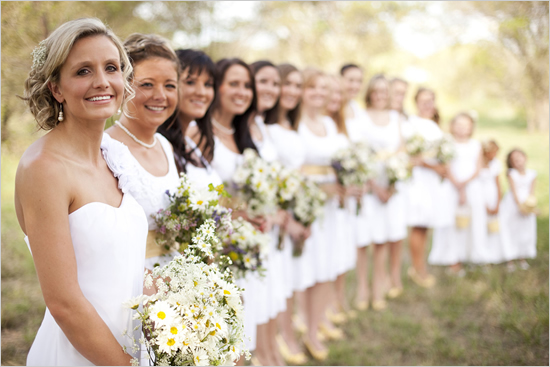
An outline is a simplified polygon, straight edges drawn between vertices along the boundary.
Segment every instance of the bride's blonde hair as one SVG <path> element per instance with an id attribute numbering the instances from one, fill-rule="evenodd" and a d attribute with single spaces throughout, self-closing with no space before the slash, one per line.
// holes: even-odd
<path id="1" fill-rule="evenodd" d="M 60 107 L 59 103 L 55 100 L 48 86 L 50 82 L 55 83 L 59 82 L 60 71 L 75 43 L 79 40 L 87 37 L 100 35 L 108 37 L 119 51 L 122 74 L 124 82 L 124 92 L 121 109 L 126 110 L 126 103 L 134 97 L 135 93 L 130 84 L 130 76 L 133 69 L 121 41 L 114 33 L 97 18 L 81 18 L 64 23 L 59 27 L 47 38 L 40 43 L 33 53 L 33 65 L 26 81 L 23 99 L 28 105 L 38 124 L 41 129 L 48 131 L 57 126 Z"/>

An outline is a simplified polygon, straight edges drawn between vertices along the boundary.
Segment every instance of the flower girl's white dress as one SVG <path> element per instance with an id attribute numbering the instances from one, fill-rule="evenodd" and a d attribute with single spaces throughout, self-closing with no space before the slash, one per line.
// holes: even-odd
<path id="1" fill-rule="evenodd" d="M 121 346 L 126 346 L 130 354 L 132 343 L 128 336 L 123 336 L 124 330 L 131 334 L 139 322 L 132 318 L 134 311 L 123 307 L 123 302 L 142 294 L 143 288 L 145 249 L 147 233 L 147 221 L 143 210 L 130 193 L 120 186 L 120 180 L 119 185 L 124 194 L 119 208 L 100 202 L 91 202 L 69 214 L 69 224 L 76 262 L 79 286 L 83 294 L 99 314 Z M 74 348 L 47 308 L 45 315 L 27 358 L 27 365 L 49 366 L 54 365 L 62 366 L 93 365 Z M 105 156 L 104 139 L 102 143 L 103 153 L 109 168 L 113 169 L 112 162 Z M 134 332 L 134 338 L 139 339 L 140 329 Z M 24 240 L 29 244 L 27 236 Z"/>

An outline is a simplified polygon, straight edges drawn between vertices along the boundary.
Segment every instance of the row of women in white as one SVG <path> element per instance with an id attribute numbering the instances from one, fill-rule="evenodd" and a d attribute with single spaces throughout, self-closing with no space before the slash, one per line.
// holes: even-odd
<path id="1" fill-rule="evenodd" d="M 413 265 L 408 274 L 421 286 L 432 287 L 435 280 L 425 271 L 424 254 L 427 227 L 437 227 L 430 262 L 447 266 L 467 261 L 499 261 L 483 255 L 478 217 L 478 207 L 485 206 L 474 172 L 481 171 L 480 144 L 470 138 L 474 121 L 460 114 L 451 125 L 459 153 L 450 168 L 451 174 L 435 162 L 418 161 L 410 183 L 399 183 L 396 190 L 390 187 L 382 172 L 367 188 L 343 188 L 328 167 L 335 151 L 355 140 L 365 140 L 374 150 L 390 155 L 402 147 L 405 138 L 414 131 L 435 140 L 443 133 L 434 122 L 434 93 L 425 89 L 415 96 L 420 116 L 403 117 L 403 83 L 391 83 L 392 106 L 388 104 L 388 82 L 382 77 L 374 77 L 367 87 L 365 111 L 354 100 L 362 88 L 362 70 L 352 64 L 342 68 L 342 76 L 328 76 L 316 69 L 299 70 L 288 64 L 276 66 L 264 60 L 249 65 L 238 59 L 223 59 L 214 64 L 204 52 L 193 50 L 173 51 L 165 40 L 153 35 L 132 34 L 123 43 L 97 19 L 80 19 L 60 25 L 36 51 L 23 96 L 40 127 L 49 132 L 30 146 L 21 158 L 16 177 L 15 203 L 17 215 L 33 258 L 48 310 L 27 358 L 27 365 L 128 365 L 131 358 L 120 346 L 131 346 L 122 333 L 133 328 L 131 312 L 120 307 L 124 301 L 143 293 L 143 269 L 165 264 L 174 254 L 161 253 L 154 242 L 155 224 L 151 215 L 169 204 L 166 192 L 177 188 L 181 171 L 198 185 L 229 183 L 246 147 L 256 149 L 264 160 L 278 160 L 285 166 L 298 168 L 315 179 L 328 195 L 323 217 L 306 229 L 283 212 L 271 218 L 247 218 L 245 211 L 236 212 L 273 235 L 264 278 L 250 276 L 243 281 L 246 329 L 255 364 L 278 365 L 307 362 L 295 330 L 303 331 L 302 342 L 316 360 L 325 360 L 329 351 L 321 339 L 342 338 L 343 332 L 332 323 L 356 316 L 345 300 L 344 285 L 346 273 L 357 267 L 358 286 L 354 301 L 357 309 L 384 308 L 386 294 L 393 298 L 401 293 L 401 241 L 407 236 L 407 225 L 412 226 L 410 242 Z M 516 203 L 524 199 L 528 178 L 534 181 L 534 173 L 512 159 L 515 169 L 509 175 L 517 187 L 512 199 L 505 198 L 500 209 L 521 225 Z M 455 203 L 466 200 L 472 207 L 471 229 L 461 232 L 452 226 Z M 302 257 L 293 257 L 288 235 L 283 250 L 276 250 L 277 230 L 284 227 L 289 236 L 307 238 Z M 535 256 L 528 248 L 535 233 L 517 238 L 518 251 L 506 258 Z M 375 244 L 372 294 L 367 283 L 367 245 Z M 105 121 L 116 114 L 117 122 L 104 133 Z M 346 208 L 339 209 L 339 197 L 346 197 Z M 362 211 L 356 216 L 357 198 L 361 198 Z M 387 251 L 390 255 L 390 271 L 386 269 Z M 126 104 L 129 95 L 136 95 Z"/>

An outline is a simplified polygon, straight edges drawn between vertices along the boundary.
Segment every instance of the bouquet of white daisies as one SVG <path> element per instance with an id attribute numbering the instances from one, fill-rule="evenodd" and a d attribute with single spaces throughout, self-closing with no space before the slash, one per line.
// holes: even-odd
<path id="1" fill-rule="evenodd" d="M 159 245 L 163 246 L 167 249 L 173 249 L 182 252 L 192 241 L 196 234 L 199 227 L 207 221 L 213 221 L 213 232 L 217 234 L 218 238 L 221 238 L 221 234 L 231 230 L 231 210 L 218 205 L 220 197 L 229 196 L 222 185 L 215 187 L 211 184 L 206 188 L 198 188 L 193 185 L 183 173 L 180 178 L 180 184 L 175 193 L 166 192 L 170 199 L 170 205 L 166 208 L 160 210 L 153 216 L 158 227 L 156 240 Z M 211 249 L 216 254 L 221 250 L 221 246 L 216 246 Z"/>
<path id="2" fill-rule="evenodd" d="M 443 164 L 447 164 L 454 158 L 455 154 L 455 145 L 453 137 L 449 134 L 444 134 L 442 138 L 437 142 L 437 150 L 436 159 Z"/>
<path id="3" fill-rule="evenodd" d="M 397 181 L 403 181 L 409 178 L 411 174 L 411 172 L 408 155 L 404 152 L 397 152 L 389 157 L 385 162 L 386 172 L 389 182 L 389 186 L 394 186 Z"/>
<path id="4" fill-rule="evenodd" d="M 373 156 L 369 148 L 365 143 L 359 142 L 354 142 L 347 147 L 339 150 L 336 152 L 332 159 L 331 165 L 335 169 L 338 181 L 342 185 L 346 187 L 353 185 L 361 187 L 365 185 L 369 179 L 373 177 L 375 170 L 373 159 Z M 361 200 L 359 200 L 357 207 L 357 215 L 361 209 Z M 344 207 L 343 198 L 340 198 L 340 208 Z"/>
<path id="5" fill-rule="evenodd" d="M 211 247 L 216 245 L 217 238 L 212 232 L 213 226 L 211 221 L 207 221 L 199 229 L 190 246 L 185 251 L 185 256 L 177 256 L 164 267 L 158 267 L 145 277 L 145 286 L 149 288 L 156 284 L 157 292 L 151 296 L 142 295 L 125 303 L 125 306 L 136 311 L 135 319 L 139 319 L 145 336 L 138 341 L 133 340 L 137 352 L 140 343 L 146 346 L 152 364 L 156 366 L 180 366 L 233 365 L 244 353 L 248 360 L 250 355 L 244 344 L 243 306 L 241 300 L 242 289 L 235 285 L 231 272 L 227 269 L 223 272 L 216 263 L 207 264 L 202 261 L 202 254 L 212 255 Z M 135 358 L 134 365 L 140 364 Z"/>
<path id="6" fill-rule="evenodd" d="M 296 197 L 295 204 L 292 210 L 293 212 L 294 219 L 300 223 L 305 227 L 309 227 L 314 221 L 322 216 L 325 203 L 327 196 L 315 183 L 306 177 L 305 177 L 300 185 L 300 189 Z M 297 257 L 301 256 L 305 240 L 300 240 L 296 241 L 293 241 L 293 256 Z"/>
<path id="7" fill-rule="evenodd" d="M 259 157 L 257 153 L 252 149 L 246 149 L 243 153 L 244 159 L 243 164 L 237 168 L 232 178 L 238 195 L 243 201 L 247 203 L 247 211 L 252 216 L 262 216 L 273 213 L 277 207 L 277 195 L 278 185 L 277 178 L 281 167 L 278 162 L 268 162 Z"/>
<path id="8" fill-rule="evenodd" d="M 230 269 L 236 278 L 244 278 L 248 272 L 257 272 L 262 275 L 265 269 L 261 266 L 266 258 L 269 247 L 270 237 L 266 234 L 260 232 L 250 223 L 240 217 L 232 222 L 232 230 L 227 232 L 222 239 L 223 248 L 222 252 L 231 259 Z"/>
<path id="9" fill-rule="evenodd" d="M 418 156 L 425 152 L 429 148 L 428 144 L 422 135 L 417 133 L 409 137 L 405 142 L 405 149 L 407 153 L 411 156 Z"/>

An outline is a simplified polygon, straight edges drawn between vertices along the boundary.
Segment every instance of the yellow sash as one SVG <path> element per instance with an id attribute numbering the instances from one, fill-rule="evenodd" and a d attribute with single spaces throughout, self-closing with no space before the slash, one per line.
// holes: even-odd
<path id="1" fill-rule="evenodd" d="M 335 175 L 335 171 L 333 167 L 332 166 L 314 165 L 303 165 L 301 168 L 301 172 L 306 175 Z"/>
<path id="2" fill-rule="evenodd" d="M 156 241 L 157 234 L 156 230 L 150 230 L 147 235 L 146 250 L 146 254 L 145 258 L 147 259 L 149 258 L 158 257 L 172 252 L 172 250 L 168 250 L 163 246 L 159 245 Z"/>

